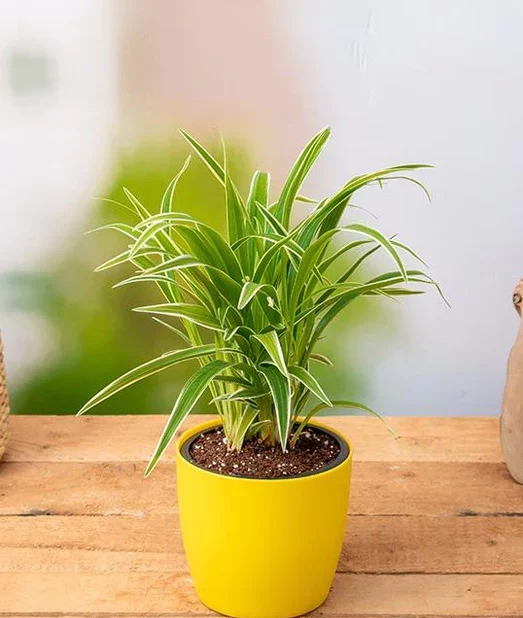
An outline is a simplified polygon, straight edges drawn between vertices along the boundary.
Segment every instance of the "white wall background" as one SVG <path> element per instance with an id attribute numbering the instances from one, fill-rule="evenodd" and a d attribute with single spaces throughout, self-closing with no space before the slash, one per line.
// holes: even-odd
<path id="1" fill-rule="evenodd" d="M 118 84 L 117 44 L 114 3 L 103 0 L 75 0 L 74 7 L 65 10 L 62 0 L 19 0 L 0 3 L 0 274 L 13 270 L 38 270 L 42 260 L 59 251 L 61 242 L 70 237 L 71 231 L 85 215 L 85 206 L 96 193 L 103 179 L 109 171 L 114 139 Z M 48 344 L 45 326 L 33 318 L 3 311 L 0 285 L 0 326 L 3 330 L 10 378 L 14 379 L 31 364 L 45 361 Z M 47 86 L 20 92 L 13 86 L 12 61 L 14 55 L 41 58 L 48 68 Z"/>
<path id="2" fill-rule="evenodd" d="M 517 328 L 517 318 L 511 303 L 512 287 L 523 274 L 523 207 L 521 179 L 523 159 L 523 4 L 515 0 L 408 1 L 292 0 L 286 3 L 286 28 L 297 65 L 309 88 L 309 97 L 303 103 L 317 119 L 317 126 L 331 124 L 335 135 L 311 190 L 330 192 L 348 176 L 397 163 L 433 162 L 435 170 L 422 174 L 434 198 L 430 207 L 414 187 L 390 186 L 384 193 L 374 190 L 357 201 L 379 213 L 377 225 L 400 236 L 423 253 L 450 300 L 451 311 L 432 294 L 403 301 L 401 308 L 390 309 L 403 317 L 403 337 L 387 350 L 386 358 L 376 365 L 375 358 L 379 342 L 370 332 L 359 363 L 360 370 L 373 376 L 373 394 L 369 403 L 379 411 L 394 414 L 482 415 L 499 413 L 507 355 Z"/>

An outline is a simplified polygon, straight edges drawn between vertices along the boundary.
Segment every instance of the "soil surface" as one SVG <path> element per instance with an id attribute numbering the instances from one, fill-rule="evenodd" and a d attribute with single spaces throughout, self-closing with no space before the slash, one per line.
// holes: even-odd
<path id="1" fill-rule="evenodd" d="M 308 428 L 302 432 L 295 447 L 283 454 L 280 444 L 270 448 L 256 439 L 245 442 L 241 452 L 228 451 L 223 429 L 219 427 L 199 435 L 189 447 L 189 454 L 195 463 L 202 468 L 225 475 L 267 479 L 282 478 L 310 473 L 320 469 L 336 458 L 340 451 L 340 447 L 335 438 L 319 429 L 313 428 Z"/>

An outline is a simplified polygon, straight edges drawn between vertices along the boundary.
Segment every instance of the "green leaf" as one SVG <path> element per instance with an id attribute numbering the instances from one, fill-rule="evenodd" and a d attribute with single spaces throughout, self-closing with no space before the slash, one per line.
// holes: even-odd
<path id="1" fill-rule="evenodd" d="M 221 376 L 214 378 L 214 381 L 226 384 L 232 384 L 236 386 L 245 387 L 249 387 L 252 385 L 247 381 L 240 377 L 236 376 L 231 376 L 225 375 L 227 376 Z"/>
<path id="2" fill-rule="evenodd" d="M 137 214 L 134 208 L 128 205 L 113 199 L 104 197 L 96 197 L 95 200 L 104 202 L 119 206 L 120 207 L 124 209 L 136 216 Z"/>
<path id="3" fill-rule="evenodd" d="M 216 349 L 214 345 L 202 345 L 195 347 L 169 352 L 160 357 L 151 360 L 127 372 L 109 384 L 100 391 L 85 404 L 77 414 L 80 415 L 122 390 L 135 383 L 154 374 L 164 370 L 184 361 L 211 355 L 215 353 Z"/>
<path id="4" fill-rule="evenodd" d="M 240 449 L 242 445 L 246 435 L 249 429 L 252 425 L 256 418 L 258 414 L 258 410 L 253 408 L 249 407 L 243 413 L 239 424 L 236 430 L 232 446 L 237 449 Z"/>
<path id="5" fill-rule="evenodd" d="M 252 179 L 247 202 L 247 209 L 250 216 L 254 216 L 254 207 L 256 202 L 262 206 L 267 208 L 269 197 L 270 176 L 267 172 L 256 171 Z"/>
<path id="6" fill-rule="evenodd" d="M 191 146 L 202 160 L 221 183 L 223 186 L 225 183 L 225 174 L 223 168 L 209 152 L 198 142 L 182 129 L 180 129 L 180 133 Z"/>
<path id="7" fill-rule="evenodd" d="M 165 261 L 151 268 L 144 271 L 144 275 L 148 275 L 159 274 L 168 271 L 174 271 L 189 268 L 204 266 L 205 264 L 191 255 L 183 254 Z"/>
<path id="8" fill-rule="evenodd" d="M 289 374 L 300 382 L 317 397 L 328 406 L 330 406 L 331 402 L 314 376 L 303 367 L 297 366 L 289 366 Z"/>
<path id="9" fill-rule="evenodd" d="M 386 295 L 393 297 L 398 296 L 402 296 L 419 295 L 427 293 L 423 290 L 414 290 L 399 288 L 391 288 L 387 290 Z"/>
<path id="10" fill-rule="evenodd" d="M 189 166 L 191 159 L 190 154 L 186 159 L 181 169 L 178 173 L 173 179 L 167 188 L 162 199 L 160 211 L 163 213 L 171 212 L 173 209 L 173 200 L 177 184 L 180 179 Z"/>
<path id="11" fill-rule="evenodd" d="M 247 381 L 246 385 L 252 383 L 259 386 L 261 384 L 260 375 L 257 369 L 253 365 L 246 362 L 241 362 L 236 364 L 234 368 L 234 372 L 241 373 L 246 376 L 251 382 Z"/>
<path id="12" fill-rule="evenodd" d="M 208 310 L 201 306 L 187 303 L 168 303 L 164 304 L 160 304 L 140 307 L 133 309 L 134 311 L 159 315 L 173 316 L 186 319 L 194 324 L 213 330 L 221 331 L 222 329 L 218 321 Z"/>
<path id="13" fill-rule="evenodd" d="M 426 188 L 423 183 L 411 177 L 407 176 L 390 176 L 385 179 L 388 180 L 402 180 L 413 183 L 421 189 L 427 198 L 429 202 L 433 202 L 431 196 L 429 192 Z M 422 166 L 425 167 L 433 167 L 431 166 Z"/>
<path id="14" fill-rule="evenodd" d="M 404 279 L 408 279 L 405 267 L 399 255 L 391 241 L 378 230 L 362 224 L 351 224 L 341 229 L 358 233 L 374 239 L 377 242 L 389 253 L 397 265 Z"/>
<path id="15" fill-rule="evenodd" d="M 238 309 L 240 310 L 247 306 L 258 293 L 265 290 L 267 296 L 273 299 L 275 304 L 277 300 L 277 293 L 274 287 L 267 284 L 263 284 L 250 282 L 246 282 L 243 287 L 238 302 Z"/>
<path id="16" fill-rule="evenodd" d="M 151 318 L 156 322 L 162 325 L 173 332 L 189 345 L 191 345 L 191 341 L 188 336 L 179 329 L 168 323 L 154 316 Z"/>
<path id="17" fill-rule="evenodd" d="M 134 240 L 137 238 L 138 234 L 134 230 L 134 228 L 130 225 L 122 223 L 111 223 L 94 228 L 84 233 L 87 235 L 101 231 L 110 230 L 117 231 Z"/>
<path id="18" fill-rule="evenodd" d="M 220 235 L 210 227 L 203 224 L 199 224 L 198 229 L 183 227 L 175 231 L 188 245 L 190 250 L 195 256 L 208 265 L 221 269 L 233 279 L 238 282 L 242 280 L 243 274 L 242 269 L 234 253 L 230 247 Z"/>
<path id="19" fill-rule="evenodd" d="M 281 239 L 269 247 L 258 262 L 253 277 L 253 281 L 260 282 L 269 264 L 273 258 L 275 258 L 278 252 L 284 249 L 288 249 L 289 245 L 293 245 L 294 251 L 297 245 L 290 236 L 288 236 Z M 300 247 L 297 248 L 301 250 Z"/>
<path id="20" fill-rule="evenodd" d="M 429 168 L 431 165 L 419 164 L 408 164 L 384 169 L 379 171 L 354 177 L 341 188 L 337 193 L 327 200 L 319 204 L 317 208 L 306 221 L 304 225 L 309 228 L 321 229 L 321 233 L 338 226 L 341 217 L 350 197 L 358 190 L 374 182 L 380 182 L 386 180 L 388 176 L 399 171 Z"/>
<path id="21" fill-rule="evenodd" d="M 123 190 L 131 205 L 133 209 L 140 219 L 146 219 L 151 216 L 146 207 L 142 205 L 140 201 L 126 188 L 124 186 Z"/>
<path id="22" fill-rule="evenodd" d="M 250 332 L 248 333 L 254 332 L 243 324 L 242 317 L 241 313 L 238 311 L 234 305 L 229 305 L 223 308 L 223 313 L 219 314 L 220 322 L 225 328 L 227 324 L 227 333 L 237 332 L 237 330 L 242 330 L 241 335 L 245 329 Z"/>
<path id="23" fill-rule="evenodd" d="M 292 285 L 292 291 L 289 306 L 289 312 L 290 316 L 294 316 L 298 305 L 298 300 L 304 291 L 304 287 L 311 275 L 319 258 L 324 250 L 335 234 L 337 230 L 333 230 L 326 233 L 319 238 L 306 249 L 300 261 L 300 264 Z"/>
<path id="24" fill-rule="evenodd" d="M 345 400 L 334 400 L 328 405 L 324 403 L 319 404 L 310 410 L 299 425 L 298 429 L 294 433 L 291 442 L 291 448 L 295 445 L 299 436 L 308 424 L 313 416 L 325 408 L 347 408 L 346 415 L 360 415 L 362 412 L 373 416 L 382 422 L 393 436 L 396 437 L 396 434 L 384 418 L 379 414 L 370 408 L 357 402 Z"/>
<path id="25" fill-rule="evenodd" d="M 148 465 L 145 472 L 145 477 L 149 476 L 174 437 L 177 430 L 198 401 L 213 379 L 220 374 L 227 368 L 231 367 L 231 363 L 220 360 L 214 360 L 198 369 L 185 384 L 178 397 L 156 448 Z"/>
<path id="26" fill-rule="evenodd" d="M 130 250 L 127 250 L 108 260 L 102 264 L 95 268 L 95 272 L 100 272 L 131 261 Z M 153 248 L 144 248 L 137 253 L 134 258 L 146 257 L 152 255 L 164 255 L 164 252 L 161 250 Z"/>
<path id="27" fill-rule="evenodd" d="M 272 395 L 275 408 L 278 431 L 283 452 L 286 451 L 291 422 L 291 403 L 290 382 L 287 376 L 283 375 L 277 368 L 271 365 L 261 366 L 260 370 L 264 375 Z"/>
<path id="28" fill-rule="evenodd" d="M 229 245 L 241 238 L 245 235 L 246 221 L 248 221 L 248 216 L 240 197 L 232 182 L 229 171 L 225 147 L 223 145 L 224 161 L 224 176 L 225 190 L 226 216 Z"/>
<path id="29" fill-rule="evenodd" d="M 397 435 L 387 422 L 381 415 L 370 408 L 369 407 L 357 402 L 345 400 L 332 400 L 331 405 L 319 404 L 309 411 L 308 415 L 309 419 L 325 408 L 341 408 L 348 409 L 345 414 L 349 415 L 353 414 L 357 415 L 363 413 L 373 416 L 382 422 L 387 428 L 392 435 Z M 351 409 L 357 412 L 350 412 Z"/>
<path id="30" fill-rule="evenodd" d="M 345 271 L 343 275 L 336 280 L 336 284 L 339 283 L 343 283 L 349 279 L 364 262 L 381 248 L 379 245 L 370 249 L 353 262 L 353 264 Z"/>
<path id="31" fill-rule="evenodd" d="M 310 315 L 318 315 L 327 310 L 325 314 L 319 319 L 310 338 L 308 348 L 311 352 L 313 347 L 327 325 L 335 318 L 337 314 L 349 304 L 361 296 L 382 288 L 404 282 L 402 274 L 398 273 L 397 278 L 384 281 L 374 280 L 365 284 L 350 283 L 340 284 L 336 284 L 323 289 L 333 289 L 335 293 L 325 298 L 323 295 L 317 305 L 305 310 L 296 317 L 296 325 Z M 323 290 L 318 290 L 318 292 L 323 292 Z"/>
<path id="32" fill-rule="evenodd" d="M 237 282 L 241 281 L 243 277 L 243 271 L 242 266 L 228 243 L 222 238 L 222 236 L 211 227 L 200 224 L 199 230 L 205 240 L 214 250 L 214 255 L 219 255 L 225 266 L 225 272 Z"/>
<path id="33" fill-rule="evenodd" d="M 248 386 L 250 387 L 242 387 L 232 392 L 220 395 L 212 399 L 210 403 L 216 403 L 222 401 L 236 401 L 245 402 L 249 400 L 254 400 L 266 396 L 267 392 Z M 238 380 L 226 381 L 226 382 L 238 384 Z"/>
<path id="34" fill-rule="evenodd" d="M 317 353 L 313 353 L 309 355 L 310 360 L 313 360 L 321 364 L 332 367 L 333 365 L 332 361 L 327 357 L 324 355 Z"/>
<path id="35" fill-rule="evenodd" d="M 226 300 L 230 302 L 237 303 L 242 287 L 225 272 L 219 268 L 211 264 L 203 262 L 190 255 L 181 255 L 165 261 L 145 271 L 142 275 L 138 275 L 136 279 L 153 277 L 162 273 L 192 269 L 203 268 L 211 271 L 210 277 L 194 275 L 195 281 L 201 289 L 202 285 L 208 291 L 212 289 L 223 295 Z M 131 277 L 127 282 L 133 282 Z"/>
<path id="36" fill-rule="evenodd" d="M 288 229 L 292 207 L 300 188 L 323 148 L 330 135 L 330 128 L 326 127 L 311 139 L 302 152 L 291 170 L 283 189 L 274 212 L 274 214 L 286 229 Z"/>
<path id="37" fill-rule="evenodd" d="M 280 237 L 287 237 L 288 235 L 287 231 L 274 215 L 265 207 L 259 202 L 255 201 L 254 204 L 254 214 L 258 216 L 261 224 L 262 220 L 266 225 L 262 226 L 262 230 L 263 228 L 276 234 Z"/>
<path id="38" fill-rule="evenodd" d="M 146 270 L 146 273 L 134 276 L 121 281 L 112 286 L 115 289 L 120 287 L 134 283 L 143 282 L 164 282 L 169 284 L 176 285 L 176 280 L 170 277 L 164 275 L 154 274 L 148 274 Z"/>
<path id="39" fill-rule="evenodd" d="M 370 240 L 358 240 L 346 244 L 342 246 L 336 251 L 331 255 L 323 260 L 318 267 L 319 271 L 323 273 L 337 260 L 343 255 L 349 251 L 364 245 L 370 244 L 374 241 Z"/>
<path id="40" fill-rule="evenodd" d="M 130 250 L 129 249 L 111 258 L 95 268 L 93 272 L 100 272 L 114 267 L 120 265 L 129 261 Z"/>
<path id="41" fill-rule="evenodd" d="M 246 206 L 248 219 L 250 223 L 250 234 L 241 240 L 246 240 L 246 248 L 242 250 L 241 255 L 246 254 L 246 262 L 244 270 L 251 276 L 253 272 L 256 259 L 257 252 L 263 253 L 264 247 L 264 243 L 257 239 L 253 238 L 252 232 L 256 232 L 264 229 L 260 224 L 257 215 L 257 210 L 268 204 L 269 195 L 270 175 L 264 172 L 256 171 L 252 179 Z"/>
<path id="42" fill-rule="evenodd" d="M 257 339 L 263 346 L 278 369 L 283 375 L 287 376 L 288 372 L 282 348 L 276 331 L 272 330 L 262 334 L 254 334 L 251 338 Z"/>
<path id="43" fill-rule="evenodd" d="M 264 284 L 249 282 L 245 283 L 242 289 L 238 303 L 237 308 L 240 310 L 244 308 L 255 296 L 258 291 L 263 288 Z"/>
<path id="44" fill-rule="evenodd" d="M 313 307 L 305 310 L 297 316 L 296 323 L 298 323 L 307 317 L 311 313 L 318 315 L 333 305 L 336 306 L 341 302 L 344 306 L 349 302 L 363 295 L 404 281 L 403 276 L 398 271 L 394 278 L 386 279 L 376 278 L 364 284 L 354 282 L 336 283 L 317 290 L 316 294 L 322 294 Z M 322 317 L 320 324 L 325 320 Z"/>
<path id="45" fill-rule="evenodd" d="M 310 245 L 319 229 L 320 231 L 318 235 L 321 236 L 324 232 L 337 227 L 336 225 L 326 226 L 324 230 L 321 229 L 321 214 L 328 199 L 323 199 L 317 206 L 312 213 L 293 229 L 292 233 L 300 247 L 305 249 Z"/>
<path id="46" fill-rule="evenodd" d="M 140 222 L 136 225 L 134 229 L 141 232 L 153 225 L 156 225 L 160 223 L 169 224 L 173 226 L 179 223 L 184 223 L 191 224 L 195 226 L 200 223 L 190 215 L 186 213 L 173 211 L 173 212 L 155 214 Z"/>
<path id="47" fill-rule="evenodd" d="M 226 177 L 227 176 L 226 171 L 206 149 L 198 142 L 186 132 L 180 128 L 180 133 L 189 144 L 195 151 L 201 159 L 221 184 L 225 187 L 227 182 Z M 229 181 L 232 188 L 238 197 L 238 199 L 240 194 L 230 179 Z"/>
<path id="48" fill-rule="evenodd" d="M 190 217 L 186 215 L 180 215 L 177 213 L 173 213 L 168 220 L 163 221 L 157 220 L 143 230 L 131 250 L 131 258 L 139 252 L 141 248 L 148 244 L 151 239 L 158 241 L 162 233 L 165 234 L 165 230 L 172 227 L 177 223 L 181 225 L 194 225 L 195 221 Z M 166 217 L 169 215 L 163 215 Z M 171 244 L 169 241 L 169 247 Z"/>
<path id="49" fill-rule="evenodd" d="M 408 253 L 426 267 L 429 268 L 428 264 L 409 246 L 401 242 L 395 240 L 391 240 L 392 244 L 397 247 L 402 249 Z"/>
<path id="50" fill-rule="evenodd" d="M 295 199 L 296 201 L 309 204 L 317 204 L 319 200 L 317 200 L 301 195 L 297 195 Z"/>

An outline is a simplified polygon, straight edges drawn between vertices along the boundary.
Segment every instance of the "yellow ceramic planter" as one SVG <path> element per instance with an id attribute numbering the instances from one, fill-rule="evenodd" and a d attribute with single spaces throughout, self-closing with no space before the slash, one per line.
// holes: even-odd
<path id="1" fill-rule="evenodd" d="M 209 421 L 183 433 L 177 444 L 178 496 L 183 541 L 190 570 L 198 596 L 206 606 L 223 614 L 240 618 L 288 618 L 306 613 L 321 605 L 327 596 L 334 576 L 342 545 L 349 500 L 352 459 L 352 450 L 343 437 L 333 431 L 347 447 L 344 459 L 331 468 L 312 475 L 282 479 L 253 479 L 227 476 L 204 470 L 187 460 L 182 453 L 183 445 L 199 432 L 217 425 L 219 421 Z"/>

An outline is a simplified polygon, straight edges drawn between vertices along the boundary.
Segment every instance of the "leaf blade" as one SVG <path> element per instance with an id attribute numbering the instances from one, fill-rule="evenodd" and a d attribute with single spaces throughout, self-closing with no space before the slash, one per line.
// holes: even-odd
<path id="1" fill-rule="evenodd" d="M 213 379 L 226 369 L 232 366 L 231 363 L 221 360 L 215 360 L 201 367 L 191 376 L 182 389 L 175 403 L 172 411 L 147 467 L 145 473 L 146 477 L 150 475 L 174 437 L 177 430 L 196 404 Z"/>
<path id="2" fill-rule="evenodd" d="M 269 356 L 283 376 L 288 376 L 288 372 L 282 348 L 276 331 L 272 330 L 268 332 L 260 334 L 255 334 L 251 336 L 259 341 L 267 352 Z"/>
<path id="3" fill-rule="evenodd" d="M 154 374 L 169 368 L 174 365 L 184 361 L 199 358 L 213 354 L 216 350 L 215 346 L 208 344 L 174 351 L 146 362 L 128 371 L 102 389 L 82 406 L 77 415 L 81 415 L 98 404 L 131 385 Z"/>
<path id="4" fill-rule="evenodd" d="M 193 323 L 215 331 L 221 331 L 222 329 L 217 319 L 206 309 L 202 306 L 188 303 L 164 303 L 162 304 L 145 306 L 134 308 L 133 311 L 144 313 L 148 313 L 160 315 L 172 316 L 185 319 Z"/>
<path id="5" fill-rule="evenodd" d="M 225 174 L 223 168 L 215 159 L 203 146 L 184 130 L 180 128 L 180 132 L 183 137 L 195 151 L 203 162 L 204 162 L 213 174 L 220 182 L 223 186 L 225 181 Z"/>
<path id="6" fill-rule="evenodd" d="M 289 374 L 300 382 L 320 400 L 329 407 L 332 407 L 331 402 L 319 383 L 313 375 L 303 367 L 297 366 L 289 366 Z"/>
<path id="7" fill-rule="evenodd" d="M 278 432 L 280 439 L 282 450 L 285 452 L 290 431 L 291 417 L 291 404 L 290 383 L 288 378 L 272 365 L 260 366 L 260 370 L 264 375 L 272 395 L 275 408 Z"/>
<path id="8" fill-rule="evenodd" d="M 298 158 L 290 172 L 275 209 L 273 213 L 286 229 L 288 229 L 291 211 L 293 204 L 304 181 L 321 152 L 330 135 L 330 127 L 326 127 L 313 137 L 308 143 L 300 154 Z"/>
<path id="9" fill-rule="evenodd" d="M 160 209 L 160 212 L 163 213 L 171 212 L 173 209 L 173 200 L 176 188 L 177 185 L 180 179 L 188 168 L 191 160 L 190 154 L 186 159 L 182 167 L 178 173 L 173 179 L 168 186 L 163 196 Z"/>

